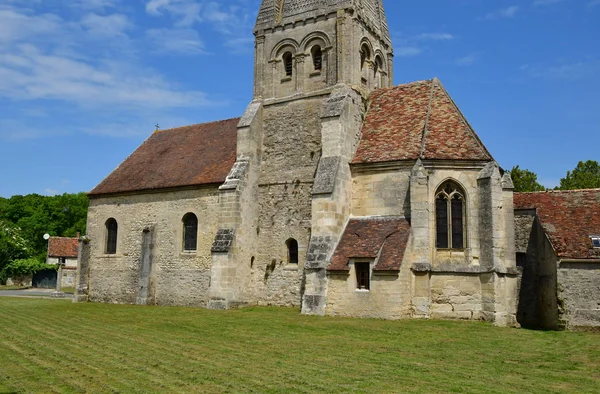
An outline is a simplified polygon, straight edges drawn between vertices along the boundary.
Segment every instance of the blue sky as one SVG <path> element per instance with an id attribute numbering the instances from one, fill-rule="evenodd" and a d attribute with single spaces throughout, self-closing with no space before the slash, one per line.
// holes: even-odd
<path id="1" fill-rule="evenodd" d="M 165 128 L 240 116 L 251 99 L 253 78 L 253 37 L 251 33 L 260 0 L 0 0 L 0 196 L 34 193 L 50 194 L 91 190 L 153 132 L 156 123 Z M 581 160 L 600 160 L 600 0 L 427 0 L 411 1 L 385 0 L 385 4 L 395 50 L 395 84 L 439 77 L 500 165 L 510 169 L 514 164 L 535 171 L 546 186 L 553 186 Z"/>

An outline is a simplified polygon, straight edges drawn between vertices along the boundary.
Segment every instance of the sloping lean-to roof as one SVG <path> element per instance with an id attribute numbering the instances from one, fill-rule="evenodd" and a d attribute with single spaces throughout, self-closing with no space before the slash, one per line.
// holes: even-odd
<path id="1" fill-rule="evenodd" d="M 183 127 L 155 132 L 114 171 L 95 188 L 90 192 L 90 196 L 138 191 L 149 191 L 161 189 L 219 183 L 223 182 L 235 161 L 237 138 L 237 125 L 240 119 L 232 119 Z"/>
<path id="2" fill-rule="evenodd" d="M 370 96 L 370 104 L 362 131 L 362 138 L 353 161 L 354 164 L 424 159 L 490 161 L 492 157 L 437 78 L 426 81 L 420 81 L 374 91 Z"/>
<path id="3" fill-rule="evenodd" d="M 48 241 L 48 257 L 59 258 L 78 258 L 78 239 L 76 238 L 50 237 Z"/>
<path id="4" fill-rule="evenodd" d="M 328 269 L 332 271 L 349 271 L 349 260 L 363 258 L 374 259 L 378 258 L 374 271 L 399 271 L 410 234 L 410 225 L 405 218 L 393 216 L 394 217 L 382 217 L 358 219 L 351 219 L 348 224 L 333 256 L 332 261 Z"/>
<path id="5" fill-rule="evenodd" d="M 514 209 L 534 209 L 544 229 L 558 256 L 567 259 L 600 259 L 600 249 L 594 248 L 590 236 L 600 236 L 600 189 L 592 189 L 588 190 L 564 191 L 537 192 L 533 193 L 514 193 Z"/>

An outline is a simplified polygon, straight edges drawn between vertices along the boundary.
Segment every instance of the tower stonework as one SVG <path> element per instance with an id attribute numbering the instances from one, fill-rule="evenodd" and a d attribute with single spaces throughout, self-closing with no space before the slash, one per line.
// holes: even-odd
<path id="1" fill-rule="evenodd" d="M 239 303 L 300 306 L 304 295 L 304 312 L 324 313 L 327 262 L 350 214 L 351 178 L 349 164 L 360 139 L 360 130 L 366 107 L 366 98 L 373 89 L 392 85 L 392 48 L 382 0 L 263 0 L 255 28 L 255 73 L 254 98 L 238 127 L 237 162 L 228 181 L 220 190 L 223 207 L 220 224 L 222 232 L 230 234 L 229 247 L 213 250 L 210 307 L 223 308 Z M 297 243 L 297 261 L 289 245 Z"/>

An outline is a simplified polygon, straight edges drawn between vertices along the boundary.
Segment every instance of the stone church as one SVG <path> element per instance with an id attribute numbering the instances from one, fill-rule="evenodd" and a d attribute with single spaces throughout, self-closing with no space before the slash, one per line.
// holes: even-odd
<path id="1" fill-rule="evenodd" d="M 513 186 L 510 176 L 501 169 L 437 78 L 393 86 L 393 50 L 382 0 L 262 0 L 255 28 L 254 96 L 241 118 L 157 131 L 90 193 L 88 233 L 81 244 L 77 301 L 197 306 L 220 309 L 251 305 L 297 306 L 306 314 L 383 318 L 437 318 L 485 320 L 503 326 L 516 326 L 520 275 L 516 262 Z"/>

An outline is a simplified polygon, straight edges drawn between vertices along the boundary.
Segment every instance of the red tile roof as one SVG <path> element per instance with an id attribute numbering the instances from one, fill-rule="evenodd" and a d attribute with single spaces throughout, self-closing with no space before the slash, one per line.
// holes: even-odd
<path id="1" fill-rule="evenodd" d="M 74 258 L 78 258 L 78 238 L 72 238 L 50 237 L 48 241 L 48 257 L 55 257 Z"/>
<path id="2" fill-rule="evenodd" d="M 329 271 L 342 271 L 349 270 L 349 258 L 379 258 L 374 270 L 379 271 L 396 271 L 400 269 L 410 232 L 410 226 L 406 218 L 394 217 L 379 217 L 377 218 L 351 219 L 348 224 L 335 252 L 329 267 Z"/>
<path id="3" fill-rule="evenodd" d="M 442 85 L 437 79 L 422 81 L 374 91 L 370 97 L 370 104 L 362 131 L 363 135 L 353 163 L 369 163 L 401 160 L 432 159 L 465 160 L 475 160 L 488 161 L 493 159 Z"/>
<path id="4" fill-rule="evenodd" d="M 515 209 L 530 209 L 535 208 L 539 219 L 558 256 L 562 258 L 581 259 L 600 259 L 600 249 L 594 249 L 590 237 L 592 235 L 600 235 L 600 189 L 589 189 L 591 190 L 558 191 L 527 193 L 514 193 L 514 200 Z"/>
<path id="5" fill-rule="evenodd" d="M 90 192 L 91 196 L 97 195 L 138 191 L 145 191 L 168 188 L 220 183 L 224 181 L 235 161 L 236 155 L 237 133 L 237 126 L 240 118 L 188 126 L 155 132 L 114 171 L 95 188 Z"/>

